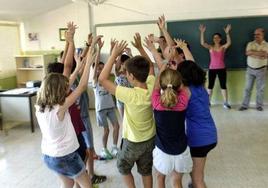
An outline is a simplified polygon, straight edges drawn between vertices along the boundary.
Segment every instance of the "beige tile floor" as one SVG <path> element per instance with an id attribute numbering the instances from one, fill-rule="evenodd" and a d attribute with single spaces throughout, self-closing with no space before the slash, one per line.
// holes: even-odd
<path id="1" fill-rule="evenodd" d="M 220 106 L 212 106 L 211 110 L 218 129 L 219 142 L 217 147 L 209 154 L 206 169 L 206 180 L 208 188 L 268 188 L 268 108 L 265 106 L 265 111 L 259 112 L 254 109 L 250 109 L 244 112 L 240 112 L 235 109 L 229 110 L 225 110 Z M 0 188 L 54 188 L 59 187 L 59 182 L 53 173 L 46 168 L 41 159 L 40 145 L 41 135 L 39 129 L 34 133 L 30 133 L 30 129 L 29 125 L 24 125 L 10 130 L 7 137 L 0 131 Z M 105 162 L 97 161 L 95 165 L 96 172 L 99 174 L 106 174 L 108 177 L 108 181 L 100 185 L 99 188 L 121 188 L 125 187 L 116 168 L 116 160 Z M 94 132 L 95 146 L 98 152 L 101 148 L 101 136 L 102 130 L 96 126 L 94 112 L 91 111 Z M 141 180 L 134 168 L 133 170 L 136 183 L 138 188 L 142 187 Z M 186 174 L 183 183 L 185 188 L 190 177 Z M 167 187 L 171 187 L 167 178 Z M 154 188 L 155 186 L 155 180 L 154 178 Z"/>

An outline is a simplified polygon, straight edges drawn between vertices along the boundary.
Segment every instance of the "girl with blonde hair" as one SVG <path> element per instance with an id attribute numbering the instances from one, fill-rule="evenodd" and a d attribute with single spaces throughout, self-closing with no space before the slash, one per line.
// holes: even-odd
<path id="1" fill-rule="evenodd" d="M 188 104 L 189 96 L 187 88 L 182 87 L 182 78 L 180 73 L 167 67 L 167 64 L 163 64 L 160 71 L 160 75 L 156 81 L 154 90 L 152 96 L 152 104 L 154 111 L 154 115 L 156 123 L 156 140 L 155 142 L 156 146 L 153 152 L 153 164 L 157 172 L 157 176 L 158 188 L 165 188 L 165 179 L 166 175 L 171 174 L 173 178 L 173 187 L 182 188 L 182 177 L 183 173 L 189 173 L 192 169 L 192 162 L 189 149 L 187 145 L 187 138 L 185 132 L 185 117 L 186 109 Z"/>
<path id="2" fill-rule="evenodd" d="M 37 96 L 36 109 L 36 115 L 42 134 L 42 142 L 41 147 L 44 161 L 48 168 L 57 173 L 62 185 L 61 187 L 68 188 L 73 187 L 75 181 L 77 182 L 81 188 L 91 188 L 92 186 L 88 176 L 86 172 L 84 163 L 76 151 L 79 147 L 79 145 L 68 109 L 76 100 L 87 87 L 90 67 L 94 59 L 93 54 L 93 48 L 92 46 L 88 53 L 85 68 L 78 87 L 69 95 L 69 80 L 66 76 L 66 70 L 63 74 L 55 73 L 48 74 L 43 81 Z"/>

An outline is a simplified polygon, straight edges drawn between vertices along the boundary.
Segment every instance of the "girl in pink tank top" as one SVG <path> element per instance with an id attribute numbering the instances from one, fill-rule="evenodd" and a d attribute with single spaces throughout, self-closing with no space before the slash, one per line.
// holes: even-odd
<path id="1" fill-rule="evenodd" d="M 224 60 L 224 55 L 226 50 L 231 44 L 231 39 L 229 33 L 231 29 L 231 25 L 227 25 L 224 29 L 226 36 L 227 41 L 225 44 L 221 44 L 222 38 L 221 34 L 217 33 L 213 34 L 213 44 L 208 44 L 205 42 L 204 35 L 206 28 L 204 25 L 200 25 L 199 29 L 200 31 L 200 42 L 203 47 L 209 50 L 210 56 L 210 62 L 208 74 L 209 81 L 208 86 L 208 92 L 210 99 L 211 99 L 213 87 L 215 82 L 216 76 L 218 76 L 221 88 L 221 92 L 224 100 L 223 107 L 227 109 L 231 109 L 231 107 L 228 102 L 228 97 L 227 92 L 226 81 L 227 77 L 226 72 Z"/>

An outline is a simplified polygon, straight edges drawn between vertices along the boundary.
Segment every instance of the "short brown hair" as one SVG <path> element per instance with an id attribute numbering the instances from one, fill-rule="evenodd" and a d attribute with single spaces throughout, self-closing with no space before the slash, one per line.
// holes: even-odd
<path id="1" fill-rule="evenodd" d="M 150 67 L 149 63 L 147 59 L 141 56 L 136 56 L 131 58 L 127 60 L 126 59 L 125 65 L 127 72 L 133 74 L 134 77 L 140 82 L 145 83 L 147 79 L 149 72 Z"/>

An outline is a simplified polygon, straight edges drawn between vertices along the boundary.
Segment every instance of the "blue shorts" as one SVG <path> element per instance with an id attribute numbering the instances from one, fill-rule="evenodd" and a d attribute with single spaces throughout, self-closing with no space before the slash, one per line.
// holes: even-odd
<path id="1" fill-rule="evenodd" d="M 74 179 L 81 175 L 85 170 L 85 166 L 84 163 L 81 158 L 76 151 L 72 153 L 62 157 L 52 157 L 45 155 L 43 155 L 43 158 L 45 163 L 48 167 L 48 168 L 57 173 L 61 175 L 65 176 L 69 178 Z"/>
<path id="2" fill-rule="evenodd" d="M 108 108 L 110 109 L 106 109 L 99 111 L 96 112 L 97 120 L 97 124 L 102 127 L 108 127 L 108 123 L 107 118 L 109 119 L 111 124 L 119 123 L 118 122 L 117 117 L 115 111 L 115 109 L 113 108 Z"/>
<path id="3" fill-rule="evenodd" d="M 84 138 L 86 145 L 87 148 L 92 149 L 94 148 L 93 139 L 93 135 L 91 123 L 89 117 L 83 117 L 81 118 L 85 128 L 85 131 L 82 132 L 82 134 Z"/>

